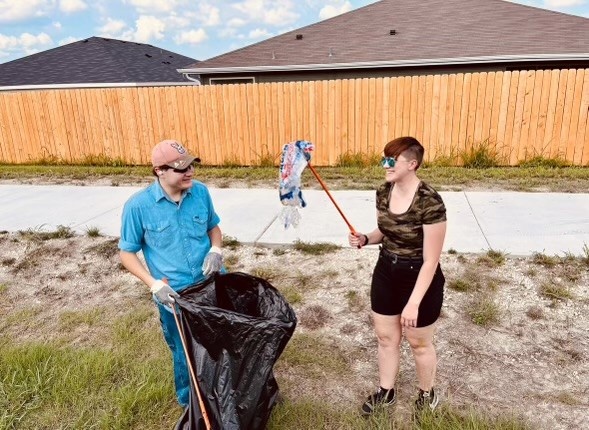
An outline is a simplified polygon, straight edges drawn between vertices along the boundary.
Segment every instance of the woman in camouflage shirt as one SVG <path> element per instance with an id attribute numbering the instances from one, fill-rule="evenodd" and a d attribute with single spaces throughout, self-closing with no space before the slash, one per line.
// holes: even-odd
<path id="1" fill-rule="evenodd" d="M 403 334 L 409 343 L 414 357 L 419 387 L 418 397 L 415 403 L 417 411 L 427 407 L 433 410 L 438 405 L 438 398 L 434 388 L 437 358 L 433 343 L 435 322 L 439 316 L 443 298 L 444 277 L 439 262 L 446 231 L 446 210 L 440 195 L 432 188 L 417 177 L 416 172 L 423 160 L 424 148 L 414 137 L 401 137 L 385 144 L 382 165 L 386 170 L 385 181 L 376 192 L 377 228 L 367 234 L 358 233 L 349 235 L 350 246 L 360 247 L 372 244 L 381 244 L 379 258 L 374 270 L 371 287 L 371 302 L 373 322 L 378 341 L 378 358 L 380 387 L 362 406 L 363 413 L 371 414 L 377 404 L 393 404 L 396 398 L 395 383 L 399 367 L 401 342 Z"/>

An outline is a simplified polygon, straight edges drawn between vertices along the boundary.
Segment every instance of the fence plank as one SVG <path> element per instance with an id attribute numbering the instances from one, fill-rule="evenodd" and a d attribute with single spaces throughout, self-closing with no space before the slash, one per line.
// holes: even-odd
<path id="1" fill-rule="evenodd" d="M 571 109 L 570 125 L 568 134 L 565 138 L 567 145 L 567 159 L 575 161 L 575 140 L 578 132 L 580 111 L 582 99 L 583 87 L 584 74 L 582 70 L 578 71 L 576 71 L 572 102 L 570 103 Z"/>
<path id="2" fill-rule="evenodd" d="M 580 165 L 589 166 L 589 144 L 588 146 L 589 138 L 589 69 L 584 69 L 584 74 L 583 91 L 580 109 L 579 124 L 576 140 L 574 164 Z"/>

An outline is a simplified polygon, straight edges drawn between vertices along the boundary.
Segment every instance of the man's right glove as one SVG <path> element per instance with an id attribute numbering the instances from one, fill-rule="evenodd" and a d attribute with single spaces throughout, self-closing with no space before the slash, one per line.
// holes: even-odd
<path id="1" fill-rule="evenodd" d="M 172 289 L 169 285 L 162 280 L 156 280 L 150 287 L 151 292 L 156 297 L 158 301 L 165 305 L 173 306 L 174 302 L 174 297 L 179 297 L 179 294 Z"/>

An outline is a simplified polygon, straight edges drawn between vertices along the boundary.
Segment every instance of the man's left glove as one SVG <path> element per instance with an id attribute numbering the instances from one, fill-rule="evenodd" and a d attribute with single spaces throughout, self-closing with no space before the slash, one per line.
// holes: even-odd
<path id="1" fill-rule="evenodd" d="M 202 268 L 204 276 L 208 277 L 212 274 L 221 270 L 223 263 L 223 259 L 222 252 L 220 248 L 216 246 L 212 246 L 209 252 L 206 256 L 204 260 Z"/>
<path id="2" fill-rule="evenodd" d="M 150 287 L 152 294 L 163 304 L 169 306 L 173 306 L 175 297 L 179 297 L 179 294 L 172 289 L 164 280 L 156 280 Z"/>

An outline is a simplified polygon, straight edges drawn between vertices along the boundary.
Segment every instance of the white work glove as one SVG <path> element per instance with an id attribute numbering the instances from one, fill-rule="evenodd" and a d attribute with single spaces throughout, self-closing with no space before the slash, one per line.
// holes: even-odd
<path id="1" fill-rule="evenodd" d="M 152 294 L 156 297 L 158 301 L 165 305 L 173 306 L 174 302 L 174 297 L 179 297 L 179 294 L 172 289 L 169 285 L 162 280 L 156 280 L 150 287 Z"/>
<path id="2" fill-rule="evenodd" d="M 223 263 L 223 259 L 222 252 L 220 248 L 216 246 L 212 246 L 209 252 L 206 256 L 204 260 L 202 268 L 204 276 L 208 277 L 212 274 L 221 270 Z"/>

